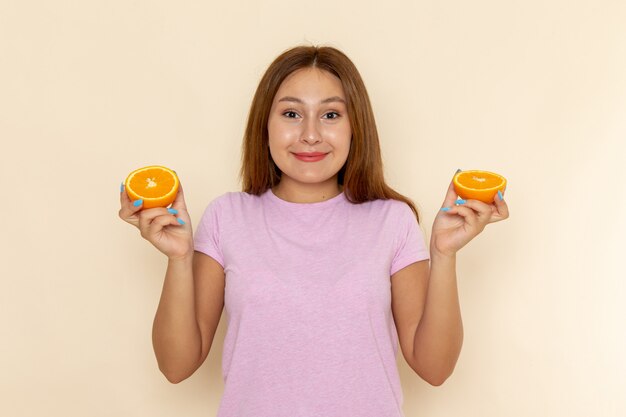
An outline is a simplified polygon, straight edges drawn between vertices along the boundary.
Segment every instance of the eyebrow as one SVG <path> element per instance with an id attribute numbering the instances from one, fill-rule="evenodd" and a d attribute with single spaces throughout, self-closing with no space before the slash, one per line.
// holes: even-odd
<path id="1" fill-rule="evenodd" d="M 323 104 L 331 102 L 341 102 L 345 104 L 346 103 L 344 99 L 338 96 L 334 96 L 325 99 L 320 102 L 320 104 Z M 286 96 L 282 98 L 278 101 L 280 102 L 284 101 L 291 102 L 303 103 L 304 102 L 300 99 L 295 97 L 290 96 Z"/>

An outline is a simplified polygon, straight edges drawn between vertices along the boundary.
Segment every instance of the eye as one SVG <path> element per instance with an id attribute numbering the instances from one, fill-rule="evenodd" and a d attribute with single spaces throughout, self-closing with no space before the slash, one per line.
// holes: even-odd
<path id="1" fill-rule="evenodd" d="M 328 116 L 333 115 L 333 117 L 327 117 L 327 119 L 332 119 L 330 120 L 336 119 L 341 116 L 340 115 L 340 114 L 336 112 L 332 111 L 325 114 L 325 116 Z"/>
<path id="2" fill-rule="evenodd" d="M 293 118 L 297 117 L 297 113 L 293 111 L 287 111 L 283 113 L 283 115 L 289 118 Z"/>

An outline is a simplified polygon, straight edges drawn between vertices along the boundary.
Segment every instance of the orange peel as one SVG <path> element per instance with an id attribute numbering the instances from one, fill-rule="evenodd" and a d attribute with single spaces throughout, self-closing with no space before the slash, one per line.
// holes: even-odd
<path id="1" fill-rule="evenodd" d="M 179 186 L 179 180 L 175 172 L 167 167 L 156 165 L 152 165 L 133 170 L 127 177 L 124 183 L 126 192 L 131 200 L 143 199 L 142 209 L 157 207 L 167 207 L 175 200 Z"/>
<path id="2" fill-rule="evenodd" d="M 473 199 L 488 203 L 492 203 L 498 191 L 505 192 L 507 181 L 502 175 L 488 171 L 478 170 L 459 171 L 453 178 L 454 189 L 459 196 L 464 199 Z"/>

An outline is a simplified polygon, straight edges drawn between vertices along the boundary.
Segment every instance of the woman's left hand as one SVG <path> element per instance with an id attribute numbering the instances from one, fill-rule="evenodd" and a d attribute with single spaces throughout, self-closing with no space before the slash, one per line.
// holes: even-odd
<path id="1" fill-rule="evenodd" d="M 442 208 L 438 213 L 433 224 L 431 239 L 431 251 L 445 255 L 453 255 L 477 235 L 484 230 L 487 224 L 503 220 L 509 217 L 508 205 L 496 193 L 493 203 L 488 204 L 478 200 L 466 200 L 464 204 L 455 205 L 457 201 L 457 194 L 451 181 Z"/>

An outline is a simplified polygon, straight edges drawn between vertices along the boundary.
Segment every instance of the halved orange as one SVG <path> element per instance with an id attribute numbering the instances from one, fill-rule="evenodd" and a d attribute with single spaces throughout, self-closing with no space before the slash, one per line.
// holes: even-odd
<path id="1" fill-rule="evenodd" d="M 124 183 L 126 192 L 131 200 L 143 199 L 143 209 L 158 207 L 166 207 L 172 203 L 175 199 L 179 188 L 179 179 L 174 171 L 163 166 L 154 165 L 137 169 L 131 172 L 126 179 Z"/>
<path id="2" fill-rule="evenodd" d="M 478 170 L 459 171 L 453 178 L 453 182 L 456 193 L 464 199 L 473 199 L 482 201 L 486 203 L 492 203 L 498 191 L 504 192 L 507 182 L 505 178 L 498 174 L 491 172 Z"/>

